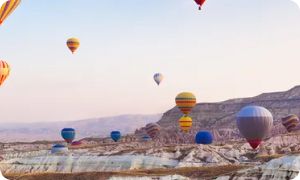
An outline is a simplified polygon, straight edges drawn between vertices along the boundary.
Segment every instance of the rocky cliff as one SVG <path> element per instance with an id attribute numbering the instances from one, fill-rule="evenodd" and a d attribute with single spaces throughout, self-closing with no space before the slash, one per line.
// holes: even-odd
<path id="1" fill-rule="evenodd" d="M 254 97 L 234 99 L 216 103 L 198 103 L 192 110 L 189 115 L 193 120 L 193 125 L 187 133 L 183 132 L 179 126 L 178 120 L 182 117 L 182 113 L 176 106 L 164 113 L 161 119 L 157 122 L 162 128 L 161 132 L 157 140 L 167 143 L 189 143 L 193 142 L 194 135 L 200 130 L 209 130 L 213 133 L 215 141 L 226 141 L 236 139 L 242 137 L 236 127 L 236 116 L 239 111 L 246 106 L 255 105 L 266 107 L 273 115 L 274 119 L 274 126 L 269 135 L 286 133 L 286 131 L 281 124 L 281 117 L 287 113 L 291 113 L 300 116 L 300 86 L 296 86 L 288 91 L 281 92 L 265 93 Z M 145 133 L 144 127 L 136 131 L 136 134 Z M 298 125 L 294 131 L 300 130 Z"/>

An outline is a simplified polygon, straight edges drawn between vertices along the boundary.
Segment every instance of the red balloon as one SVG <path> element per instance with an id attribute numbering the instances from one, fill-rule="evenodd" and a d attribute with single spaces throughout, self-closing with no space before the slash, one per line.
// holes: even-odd
<path id="1" fill-rule="evenodd" d="M 198 5 L 202 6 L 206 0 L 194 0 Z"/>

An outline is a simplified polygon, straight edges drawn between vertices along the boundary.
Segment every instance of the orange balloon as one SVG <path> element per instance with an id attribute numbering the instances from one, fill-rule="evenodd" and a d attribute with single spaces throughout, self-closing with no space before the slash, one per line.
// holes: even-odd
<path id="1" fill-rule="evenodd" d="M 0 60 L 0 86 L 1 86 L 3 82 L 7 79 L 10 73 L 10 67 L 8 63 L 4 61 Z"/>

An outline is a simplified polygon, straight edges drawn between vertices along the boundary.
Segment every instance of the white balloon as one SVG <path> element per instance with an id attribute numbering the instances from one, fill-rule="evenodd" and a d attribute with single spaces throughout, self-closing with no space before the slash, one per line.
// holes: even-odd
<path id="1" fill-rule="evenodd" d="M 297 4 L 298 8 L 300 8 L 300 0 L 290 0 Z"/>

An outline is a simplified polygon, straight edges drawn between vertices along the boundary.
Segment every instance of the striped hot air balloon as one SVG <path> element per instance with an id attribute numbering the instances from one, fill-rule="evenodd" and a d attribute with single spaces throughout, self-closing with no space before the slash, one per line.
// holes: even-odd
<path id="1" fill-rule="evenodd" d="M 10 0 L 6 1 L 6 2 L 2 4 L 0 11 L 0 26 L 8 16 L 17 8 L 21 1 L 22 0 Z"/>
<path id="2" fill-rule="evenodd" d="M 63 138 L 67 143 L 71 143 L 75 138 L 75 130 L 72 128 L 64 128 L 63 130 L 62 128 L 61 135 Z"/>
<path id="3" fill-rule="evenodd" d="M 179 124 L 184 131 L 188 131 L 188 130 L 192 125 L 192 119 L 189 117 L 181 117 L 179 121 Z"/>
<path id="4" fill-rule="evenodd" d="M 110 135 L 111 137 L 114 141 L 115 142 L 117 142 L 121 137 L 121 133 L 118 131 L 112 131 Z"/>
<path id="5" fill-rule="evenodd" d="M 195 95 L 189 92 L 183 92 L 181 93 L 176 96 L 175 101 L 177 105 L 177 106 L 180 110 L 181 112 L 187 116 L 192 109 L 195 105 L 196 103 L 196 99 Z"/>
<path id="6" fill-rule="evenodd" d="M 149 136 L 153 139 L 154 138 L 158 135 L 160 128 L 156 123 L 150 123 L 146 125 L 146 131 Z"/>
<path id="7" fill-rule="evenodd" d="M 67 40 L 67 45 L 70 50 L 71 50 L 72 54 L 76 51 L 80 44 L 79 40 L 75 38 L 71 38 Z"/>
<path id="8" fill-rule="evenodd" d="M 3 82 L 7 79 L 10 73 L 10 67 L 8 63 L 4 61 L 0 60 L 0 86 L 1 86 Z"/>
<path id="9" fill-rule="evenodd" d="M 298 124 L 299 122 L 299 120 L 297 116 L 292 114 L 288 114 L 290 115 L 287 115 L 283 117 L 282 118 L 282 124 L 286 129 L 289 133 L 293 131 Z"/>
<path id="10" fill-rule="evenodd" d="M 154 79 L 158 86 L 162 81 L 163 79 L 164 78 L 162 74 L 158 73 L 156 73 L 153 78 L 154 78 Z"/>
<path id="11" fill-rule="evenodd" d="M 239 111 L 239 112 L 237 116 L 236 123 L 237 126 L 240 132 L 248 142 L 254 150 L 255 149 L 256 149 L 262 141 L 267 135 L 273 125 L 273 117 L 272 115 L 266 108 L 258 106 L 248 106 Z"/>

